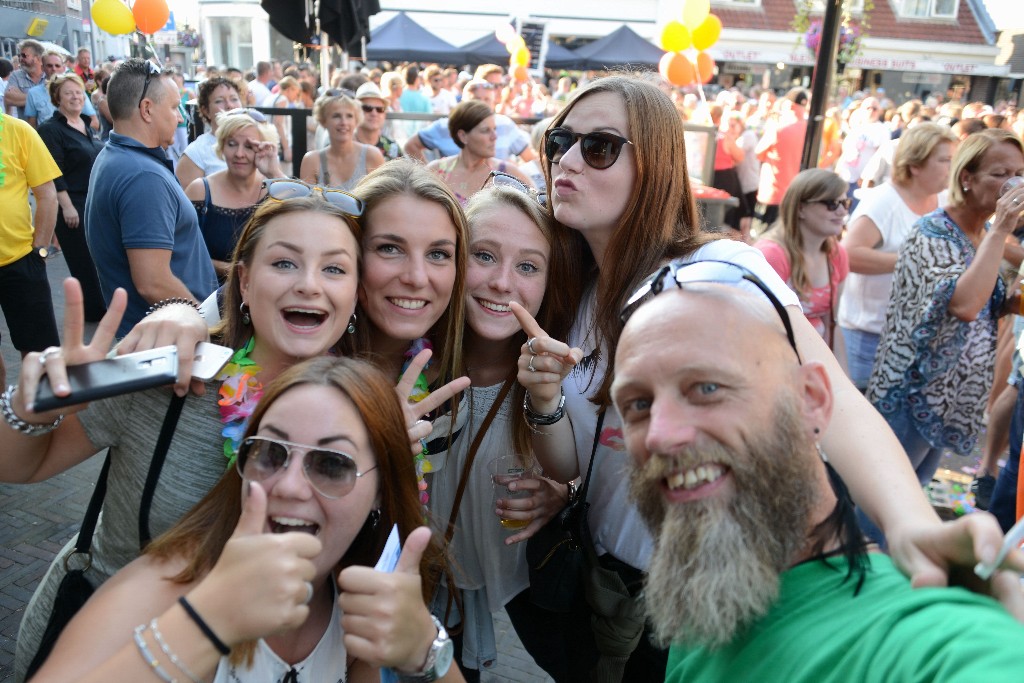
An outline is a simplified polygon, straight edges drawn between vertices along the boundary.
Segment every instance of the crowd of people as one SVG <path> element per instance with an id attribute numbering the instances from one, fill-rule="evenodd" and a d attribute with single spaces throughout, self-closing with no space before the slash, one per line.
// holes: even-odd
<path id="1" fill-rule="evenodd" d="M 258 62 L 251 71 L 203 69 L 193 94 L 177 72 L 137 58 L 93 68 L 86 50 L 69 70 L 27 39 L 0 112 L 1 204 L 17 208 L 0 216 L 0 302 L 23 364 L 0 400 L 0 482 L 37 483 L 106 451 L 105 496 L 83 576 L 99 592 L 56 634 L 50 622 L 63 603 L 75 538 L 57 555 L 25 611 L 17 639 L 16 680 L 378 681 L 386 668 L 397 681 L 477 681 L 498 657 L 492 614 L 504 608 L 530 656 L 556 681 L 950 679 L 950 672 L 997 682 L 1020 678 L 1014 646 L 1024 634 L 1023 554 L 996 558 L 1003 532 L 1021 516 L 1015 479 L 1024 419 L 1018 364 L 999 375 L 997 351 L 1020 307 L 1018 228 L 1024 203 L 1024 118 L 984 108 L 840 94 L 818 168 L 799 170 L 809 94 L 723 91 L 712 102 L 672 88 L 650 73 L 520 83 L 493 64 L 469 72 L 433 65 L 321 75 L 311 65 Z M 71 393 L 67 369 L 105 356 L 176 345 L 180 367 L 176 384 L 54 410 L 35 410 L 34 397 L 44 376 L 59 397 Z M 1004 425 L 1012 457 L 996 483 L 997 440 L 976 481 L 977 506 L 995 510 L 941 523 L 923 492 L 945 451 L 971 453 L 991 405 L 990 426 Z M 544 603 L 529 549 L 580 495 L 589 506 L 572 542 L 587 552 L 562 608 Z M 687 121 L 715 126 L 714 184 L 737 199 L 721 225 L 702 225 L 689 170 Z M 59 336 L 45 266 L 54 231 L 68 259 L 63 334 Z M 196 343 L 210 340 L 231 350 L 230 360 L 212 379 L 191 379 Z M 305 157 L 292 156 L 293 117 L 265 109 L 298 109 L 311 143 Z M 1003 564 L 987 581 L 944 587 L 979 562 Z M 522 458 L 513 483 L 498 482 L 489 468 L 511 453 Z M 206 129 L 181 139 L 192 99 Z M 438 115 L 433 123 L 387 116 L 401 112 Z M 40 85 L 53 106 L 29 108 Z M 91 342 L 82 338 L 86 322 L 99 322 Z M 937 621 L 973 627 L 936 632 Z"/>

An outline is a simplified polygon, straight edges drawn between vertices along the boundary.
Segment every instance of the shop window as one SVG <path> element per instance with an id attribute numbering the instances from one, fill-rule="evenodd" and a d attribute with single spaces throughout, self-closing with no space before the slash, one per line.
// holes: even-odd
<path id="1" fill-rule="evenodd" d="M 717 6 L 752 7 L 756 8 L 762 6 L 762 0 L 711 0 L 711 4 Z"/>
<path id="2" fill-rule="evenodd" d="M 864 0 L 847 0 L 844 8 L 855 13 L 863 13 Z M 824 13 L 825 9 L 825 5 L 824 0 L 813 0 L 811 6 L 812 12 L 819 13 Z"/>
<path id="3" fill-rule="evenodd" d="M 902 0 L 899 15 L 906 18 L 931 18 L 956 19 L 959 5 L 958 0 Z"/>

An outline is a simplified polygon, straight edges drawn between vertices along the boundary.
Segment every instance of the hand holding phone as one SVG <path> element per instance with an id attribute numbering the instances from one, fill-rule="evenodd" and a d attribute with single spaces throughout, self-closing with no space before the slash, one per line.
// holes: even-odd
<path id="1" fill-rule="evenodd" d="M 43 412 L 86 402 L 173 383 L 176 379 L 178 367 L 176 346 L 169 346 L 66 367 L 70 393 L 66 396 L 55 396 L 48 377 L 44 375 L 40 380 L 33 407 L 34 412 Z"/>

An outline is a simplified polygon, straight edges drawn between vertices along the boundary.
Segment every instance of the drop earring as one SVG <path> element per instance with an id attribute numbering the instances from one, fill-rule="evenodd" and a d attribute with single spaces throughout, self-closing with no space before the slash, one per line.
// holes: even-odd
<path id="1" fill-rule="evenodd" d="M 242 302 L 239 307 L 239 311 L 241 315 L 241 321 L 243 325 L 248 326 L 251 324 L 251 318 L 249 310 L 249 306 L 244 302 Z"/>
<path id="2" fill-rule="evenodd" d="M 355 334 L 356 330 L 356 323 L 357 317 L 355 313 L 353 313 L 350 318 L 350 321 L 347 327 L 347 333 L 351 335 Z"/>
<path id="3" fill-rule="evenodd" d="M 377 528 L 381 518 L 381 513 L 380 509 L 375 509 L 370 511 L 370 519 L 372 528 L 375 529 Z"/>

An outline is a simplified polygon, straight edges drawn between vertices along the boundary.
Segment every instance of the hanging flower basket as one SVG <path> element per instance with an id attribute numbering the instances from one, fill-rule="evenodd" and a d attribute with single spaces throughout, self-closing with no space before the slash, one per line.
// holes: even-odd
<path id="1" fill-rule="evenodd" d="M 861 31 L 858 25 L 851 21 L 840 26 L 839 40 L 838 61 L 845 64 L 853 60 L 860 52 Z M 804 37 L 804 45 L 816 56 L 820 48 L 822 35 L 822 20 L 814 19 L 809 24 Z"/>

